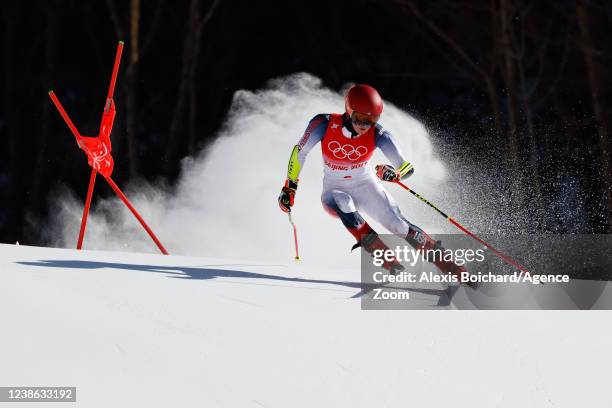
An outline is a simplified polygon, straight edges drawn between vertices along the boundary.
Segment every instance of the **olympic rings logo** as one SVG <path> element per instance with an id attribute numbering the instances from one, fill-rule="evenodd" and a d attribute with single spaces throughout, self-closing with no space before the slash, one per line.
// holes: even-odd
<path id="1" fill-rule="evenodd" d="M 355 161 L 368 154 L 368 150 L 365 146 L 361 146 L 355 147 L 349 144 L 342 145 L 336 141 L 331 141 L 327 147 L 333 154 L 335 158 L 342 159 L 348 158 L 351 161 Z"/>

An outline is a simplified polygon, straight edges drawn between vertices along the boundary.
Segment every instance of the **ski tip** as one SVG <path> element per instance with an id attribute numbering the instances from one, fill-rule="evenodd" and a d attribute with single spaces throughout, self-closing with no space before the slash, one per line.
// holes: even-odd
<path id="1" fill-rule="evenodd" d="M 124 41 L 122 40 L 120 40 L 119 43 L 120 45 L 124 45 Z"/>
<path id="2" fill-rule="evenodd" d="M 49 95 L 54 93 L 53 89 L 50 89 L 48 92 Z"/>

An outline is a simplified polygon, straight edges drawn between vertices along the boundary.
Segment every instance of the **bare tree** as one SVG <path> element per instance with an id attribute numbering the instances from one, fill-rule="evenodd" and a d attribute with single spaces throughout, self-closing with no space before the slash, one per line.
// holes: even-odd
<path id="1" fill-rule="evenodd" d="M 502 46 L 501 49 L 503 61 L 502 70 L 506 92 L 509 99 L 507 105 L 508 121 L 511 159 L 513 163 L 518 163 L 519 157 L 518 153 L 519 147 L 518 135 L 519 127 L 518 103 L 517 98 L 518 93 L 515 76 L 515 66 L 513 57 L 512 32 L 512 22 L 513 10 L 511 0 L 500 0 L 499 6 L 500 24 L 500 37 Z"/>
<path id="2" fill-rule="evenodd" d="M 585 63 L 590 89 L 592 103 L 598 130 L 602 188 L 606 198 L 608 226 L 608 230 L 612 232 L 612 175 L 610 165 L 609 126 L 605 109 L 604 99 L 602 94 L 603 84 L 601 80 L 600 68 L 598 63 L 593 54 L 594 46 L 591 35 L 589 17 L 586 8 L 586 4 L 584 0 L 578 0 L 576 10 L 577 20 L 581 37 L 580 45 L 584 56 Z"/>
<path id="3" fill-rule="evenodd" d="M 46 172 L 47 145 L 49 134 L 49 125 L 52 106 L 45 94 L 43 95 L 41 108 L 42 110 L 39 132 L 35 135 L 36 141 L 35 145 L 37 149 L 35 163 L 32 169 L 32 177 L 31 194 L 29 200 L 28 210 L 31 212 L 40 204 L 42 186 Z M 57 53 L 57 47 L 58 27 L 60 26 L 62 15 L 62 8 L 57 5 L 55 1 L 48 1 L 42 7 L 46 24 L 45 36 L 44 67 L 46 67 L 41 76 L 42 82 L 46 84 L 53 83 L 53 79 L 55 74 L 55 65 L 54 61 Z"/>
<path id="4" fill-rule="evenodd" d="M 496 67 L 496 60 L 494 57 L 490 59 L 486 67 L 483 67 L 470 56 L 465 47 L 461 46 L 455 39 L 432 20 L 423 14 L 415 4 L 410 0 L 395 0 L 398 5 L 404 10 L 409 12 L 418 20 L 433 34 L 442 41 L 458 56 L 460 60 L 470 68 L 471 72 L 475 73 L 477 78 L 483 81 L 488 96 L 490 108 L 494 118 L 496 133 L 501 135 L 502 131 L 502 123 L 497 92 L 494 78 L 494 74 Z"/>
<path id="5" fill-rule="evenodd" d="M 197 23 L 195 36 L 194 40 L 193 49 L 196 54 L 192 59 L 192 63 L 189 72 L 189 96 L 190 100 L 189 113 L 189 136 L 188 145 L 190 154 L 194 154 L 197 135 L 196 121 L 199 107 L 198 105 L 197 76 L 199 59 L 199 55 L 201 47 L 202 34 L 205 26 L 206 26 L 212 17 L 218 5 L 220 0 L 215 0 L 211 7 L 203 19 L 199 20 Z M 200 16 L 200 12 L 198 9 L 196 15 Z"/>
<path id="6" fill-rule="evenodd" d="M 181 141 L 186 140 L 187 147 L 193 147 L 196 137 L 196 130 L 195 121 L 197 113 L 196 75 L 201 45 L 201 38 L 203 30 L 212 17 L 221 0 L 215 0 L 204 17 L 201 16 L 200 0 L 191 0 L 189 10 L 189 21 L 183 43 L 183 50 L 180 80 L 177 99 L 175 103 L 168 138 L 165 160 L 165 166 L 166 174 L 170 173 L 176 163 L 181 145 Z M 179 134 L 184 119 L 185 107 L 189 96 L 190 106 L 188 120 L 188 138 L 181 138 Z"/>
<path id="7" fill-rule="evenodd" d="M 131 177 L 136 177 L 138 170 L 138 154 L 136 137 L 137 129 L 137 103 L 136 99 L 137 95 L 138 74 L 139 62 L 140 57 L 139 53 L 140 11 L 140 0 L 130 0 L 130 41 L 129 48 L 130 52 L 127 73 L 126 112 L 126 128 L 128 149 L 129 161 L 129 172 Z"/>
<path id="8" fill-rule="evenodd" d="M 538 83 L 528 88 L 526 73 L 525 74 L 528 56 L 536 55 L 533 61 L 539 62 L 536 76 L 537 80 L 543 75 L 544 65 L 544 58 L 537 59 L 538 52 L 528 54 L 528 36 L 532 34 L 527 30 L 527 22 L 528 16 L 535 3 L 523 4 L 517 4 L 516 11 L 511 0 L 500 0 L 500 26 L 502 30 L 500 37 L 502 41 L 502 53 L 504 61 L 504 78 L 509 96 L 508 110 L 509 114 L 510 145 L 514 160 L 518 163 L 524 160 L 518 155 L 520 139 L 519 135 L 520 129 L 524 129 L 527 135 L 528 147 L 529 179 L 525 177 L 523 166 L 515 166 L 518 177 L 522 188 L 529 187 L 533 189 L 531 196 L 535 205 L 532 212 L 534 221 L 544 223 L 545 219 L 541 180 L 539 168 L 537 141 L 533 123 L 533 116 L 531 98 Z M 538 46 L 546 48 L 546 41 Z M 523 121 L 524 126 L 520 127 Z"/>
<path id="9" fill-rule="evenodd" d="M 421 22 L 433 36 L 445 44 L 467 69 L 467 73 L 482 83 L 488 97 L 490 108 L 495 120 L 495 128 L 498 135 L 506 133 L 508 144 L 508 163 L 512 177 L 512 202 L 515 207 L 523 206 L 527 196 L 532 195 L 534 202 L 533 219 L 544 223 L 544 207 L 537 155 L 537 142 L 534 128 L 531 98 L 536 88 L 527 87 L 528 79 L 525 70 L 528 52 L 526 43 L 529 33 L 525 25 L 525 20 L 534 3 L 520 5 L 514 0 L 491 0 L 486 4 L 474 4 L 465 1 L 444 3 L 449 11 L 457 8 L 489 16 L 486 34 L 490 40 L 485 46 L 484 58 L 478 59 L 470 55 L 470 49 L 475 48 L 475 44 L 462 44 L 450 29 L 446 29 L 423 13 L 413 0 L 394 0 L 397 4 Z M 504 133 L 502 114 L 500 109 L 499 94 L 496 78 L 501 73 L 502 87 L 506 100 L 507 129 Z M 523 121 L 528 138 L 528 158 L 521 157 L 521 133 Z M 541 60 L 537 75 L 543 76 L 544 64 Z M 515 18 L 519 18 L 519 27 L 515 27 Z M 530 165 L 527 169 L 521 162 Z M 521 12 L 518 17 L 516 6 Z"/>
<path id="10" fill-rule="evenodd" d="M 129 9 L 128 30 L 124 29 L 124 23 L 120 17 L 114 0 L 106 0 L 107 8 L 114 26 L 116 34 L 119 39 L 124 39 L 126 31 L 129 31 L 129 41 L 127 45 L 129 52 L 126 74 L 122 82 L 125 93 L 125 126 L 127 138 L 127 151 L 129 166 L 129 174 L 133 177 L 138 174 L 138 142 L 137 138 L 138 128 L 138 121 L 141 111 L 138 99 L 139 66 L 142 56 L 150 50 L 155 34 L 160 22 L 164 0 L 157 0 L 152 21 L 144 37 L 142 36 L 141 23 L 141 0 L 130 0 Z M 121 144 L 120 132 L 113 136 L 120 150 Z"/>
<path id="11" fill-rule="evenodd" d="M 4 72 L 3 85 L 3 114 L 5 121 L 5 136 L 8 146 L 8 189 L 8 201 L 9 215 L 12 220 L 20 220 L 18 196 L 19 186 L 21 179 L 19 168 L 19 157 L 18 153 L 20 132 L 19 109 L 16 91 L 18 73 L 14 57 L 16 46 L 16 32 L 21 11 L 21 0 L 4 3 L 3 12 L 4 48 L 3 65 Z M 10 237 L 15 235 L 18 222 L 9 221 Z"/>

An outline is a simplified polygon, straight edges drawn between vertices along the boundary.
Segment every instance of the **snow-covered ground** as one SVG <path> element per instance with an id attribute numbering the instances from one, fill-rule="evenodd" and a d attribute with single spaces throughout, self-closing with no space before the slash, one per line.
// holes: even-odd
<path id="1" fill-rule="evenodd" d="M 361 311 L 358 294 L 359 271 L 229 260 L 0 245 L 0 386 L 77 386 L 77 404 L 59 403 L 53 406 L 108 407 L 543 407 L 611 406 L 607 368 L 612 364 L 610 311 Z M 21 403 L 18 407 L 37 406 L 41 404 Z"/>

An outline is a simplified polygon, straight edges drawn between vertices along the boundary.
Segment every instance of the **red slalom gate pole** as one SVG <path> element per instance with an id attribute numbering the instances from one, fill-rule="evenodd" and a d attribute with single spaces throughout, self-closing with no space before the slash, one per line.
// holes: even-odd
<path id="1" fill-rule="evenodd" d="M 49 90 L 49 95 L 60 114 L 77 140 L 81 136 L 76 127 L 69 117 L 53 90 Z"/>
<path id="2" fill-rule="evenodd" d="M 117 50 L 110 82 L 109 87 L 105 108 L 106 111 L 110 106 L 110 101 L 113 97 L 119 67 L 124 43 L 123 41 L 119 41 Z"/>
<path id="3" fill-rule="evenodd" d="M 295 247 L 295 251 L 296 255 L 295 256 L 295 260 L 299 260 L 298 239 L 296 226 L 292 219 L 291 213 L 289 210 L 288 215 L 289 221 L 293 228 L 294 243 Z"/>
<path id="4" fill-rule="evenodd" d="M 524 267 L 491 245 L 486 242 L 463 226 L 451 217 L 446 214 L 426 199 L 411 189 L 400 181 L 396 179 L 395 183 L 409 192 L 426 204 L 432 208 L 460 230 L 480 243 L 489 249 L 504 261 L 520 270 L 522 275 L 523 272 L 530 276 L 529 271 Z"/>
<path id="5" fill-rule="evenodd" d="M 102 128 L 106 120 L 104 115 L 108 113 L 113 103 L 113 98 L 124 42 L 119 41 L 114 62 L 110 83 L 102 117 L 101 127 L 98 138 L 104 136 L 109 139 L 111 130 Z M 163 254 L 168 255 L 167 251 L 128 199 L 110 177 L 110 171 L 107 175 L 103 170 L 102 174 L 108 183 L 114 191 L 135 216 Z M 81 249 L 84 237 L 88 215 L 90 208 L 97 172 L 92 166 L 90 180 L 77 244 L 77 249 Z M 77 142 L 82 149 L 90 156 L 89 151 L 81 143 L 81 136 L 76 127 L 69 117 L 53 90 L 49 90 L 49 95 L 64 120 L 75 137 Z M 113 116 L 110 120 L 110 126 L 112 127 Z M 110 139 L 106 141 L 110 143 Z"/>
<path id="6" fill-rule="evenodd" d="M 77 244 L 77 250 L 81 250 L 84 238 L 85 231 L 92 198 L 93 191 L 95 183 L 97 171 L 92 168 L 90 178 L 86 200 L 83 212 L 82 219 Z M 73 134 L 77 142 L 78 143 L 81 136 L 76 127 L 69 117 L 53 90 L 49 91 L 49 95 L 54 104 L 67 125 Z"/>
<path id="7" fill-rule="evenodd" d="M 168 255 L 168 253 L 164 247 L 134 207 L 121 190 L 110 177 L 105 177 L 105 179 L 111 187 L 123 202 L 130 210 L 138 220 L 143 227 L 164 255 Z"/>
<path id="8" fill-rule="evenodd" d="M 83 212 L 79 235 L 77 245 L 77 250 L 81 250 L 85 232 L 90 206 L 96 178 L 97 171 L 92 168 L 90 178 L 87 194 L 86 200 Z"/>

